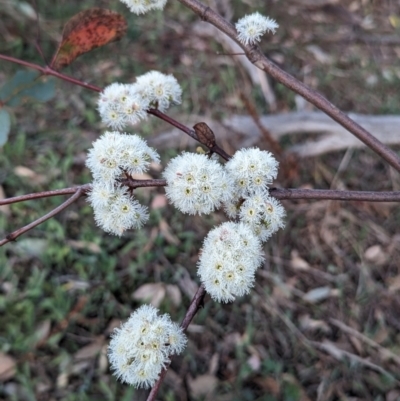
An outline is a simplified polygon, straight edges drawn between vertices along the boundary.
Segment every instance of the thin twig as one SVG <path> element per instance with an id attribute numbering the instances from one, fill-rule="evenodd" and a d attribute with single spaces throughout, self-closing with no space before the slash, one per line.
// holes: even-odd
<path id="1" fill-rule="evenodd" d="M 343 362 L 346 358 L 350 360 L 382 374 L 388 376 L 399 385 L 400 383 L 394 376 L 393 374 L 382 367 L 370 361 L 352 353 L 339 348 L 334 344 L 327 341 L 322 342 L 312 341 L 307 338 L 297 327 L 279 308 L 272 299 L 262 303 L 261 305 L 265 310 L 273 315 L 278 316 L 304 345 L 309 349 L 317 349 L 326 353 L 338 360 Z M 261 289 L 258 293 L 262 294 Z"/>
<path id="2" fill-rule="evenodd" d="M 166 115 L 157 109 L 148 109 L 147 113 L 155 116 L 165 121 L 171 125 L 174 126 L 184 132 L 188 135 L 194 139 L 198 141 L 198 139 L 194 129 L 189 128 L 170 117 Z"/>
<path id="3" fill-rule="evenodd" d="M 42 58 L 42 59 L 47 65 L 47 62 L 40 44 L 41 40 L 40 20 L 39 5 L 38 7 L 37 0 L 33 0 L 34 7 L 36 15 L 36 27 L 37 29 L 35 41 L 35 46 L 39 53 Z"/>
<path id="4" fill-rule="evenodd" d="M 302 199 L 325 200 L 359 201 L 386 202 L 400 202 L 400 191 L 386 192 L 362 191 L 350 191 L 332 190 L 310 189 L 295 189 L 271 188 L 269 192 L 274 197 L 281 200 L 287 199 L 298 200 Z"/>
<path id="5" fill-rule="evenodd" d="M 331 200 L 354 201 L 387 202 L 400 202 L 400 191 L 389 191 L 385 192 L 375 191 L 360 191 L 304 189 L 276 188 L 271 188 L 269 191 L 271 196 L 281 200 L 300 200 L 304 199 L 313 200 Z M 80 190 L 86 193 L 90 190 L 92 184 L 86 184 L 80 186 L 61 189 L 34 193 L 24 195 L 0 200 L 0 206 L 16 203 L 23 201 L 38 199 L 55 196 L 73 194 Z M 158 179 L 140 180 L 127 178 L 121 180 L 120 183 L 132 189 L 143 187 L 161 187 L 167 185 L 166 180 L 162 179 Z"/>
<path id="6" fill-rule="evenodd" d="M 156 109 L 148 109 L 147 113 L 155 116 L 165 121 L 171 125 L 174 126 L 184 132 L 192 138 L 206 146 L 206 144 L 200 141 L 194 129 L 192 129 L 184 125 L 167 115 L 163 113 Z M 220 155 L 223 159 L 228 160 L 232 157 L 216 144 L 212 147 L 208 147 L 211 151 Z"/>
<path id="7" fill-rule="evenodd" d="M 193 318 L 200 308 L 203 302 L 205 294 L 205 289 L 202 284 L 198 289 L 193 298 L 191 302 L 183 320 L 181 324 L 182 329 L 185 331 L 188 327 Z M 168 363 L 161 373 L 159 378 L 155 384 L 150 392 L 146 401 L 154 401 L 156 396 L 163 381 L 166 375 L 169 365 Z"/>
<path id="8" fill-rule="evenodd" d="M 78 189 L 75 194 L 66 201 L 57 207 L 47 214 L 38 219 L 31 223 L 17 230 L 6 236 L 7 237 L 0 242 L 0 247 L 7 243 L 13 241 L 21 235 L 49 219 L 53 217 L 59 213 L 77 200 L 84 192 L 82 189 Z"/>
<path id="9" fill-rule="evenodd" d="M 30 68 L 40 71 L 42 74 L 54 76 L 60 79 L 96 92 L 101 92 L 102 88 L 84 82 L 67 75 L 63 74 L 52 69 L 48 66 L 43 67 L 39 65 L 22 60 L 13 57 L 0 54 L 0 59 L 15 63 Z"/>
<path id="10" fill-rule="evenodd" d="M 125 178 L 127 179 L 121 179 L 120 182 L 121 184 L 133 189 L 144 187 L 162 187 L 167 185 L 166 180 L 162 179 L 156 179 L 140 180 L 129 178 Z"/>
<path id="11" fill-rule="evenodd" d="M 102 88 L 84 82 L 67 75 L 61 73 L 55 70 L 48 66 L 44 67 L 39 65 L 21 60 L 13 57 L 0 54 L 0 59 L 1 59 L 22 65 L 29 68 L 35 69 L 39 71 L 44 75 L 50 75 L 71 83 L 85 88 L 97 92 L 102 92 Z M 167 115 L 156 109 L 151 109 L 147 110 L 147 114 L 153 115 L 174 126 L 182 131 L 194 139 L 199 141 L 196 134 L 194 130 L 180 123 Z M 227 161 L 231 157 L 224 150 L 217 145 L 209 149 L 218 154 Z"/>
<path id="12" fill-rule="evenodd" d="M 348 326 L 342 322 L 336 319 L 330 318 L 329 322 L 351 336 L 355 337 L 359 339 L 374 348 L 378 350 L 383 357 L 389 358 L 400 366 L 400 357 L 388 349 L 383 347 L 379 344 L 358 331 Z"/>
<path id="13" fill-rule="evenodd" d="M 359 364 L 364 366 L 383 375 L 391 378 L 396 384 L 396 385 L 400 385 L 400 381 L 390 372 L 385 369 L 381 366 L 374 363 L 366 359 L 352 353 L 339 348 L 334 344 L 328 341 L 321 342 L 313 341 L 309 341 L 310 345 L 328 354 L 337 360 L 343 362 L 347 358 L 350 362 Z"/>
<path id="14" fill-rule="evenodd" d="M 31 200 L 44 198 L 48 197 L 66 195 L 75 193 L 79 190 L 81 190 L 85 193 L 91 188 L 91 184 L 87 184 L 75 187 L 71 187 L 62 189 L 45 191 L 35 193 L 27 194 L 20 196 L 0 200 L 0 206 Z"/>
<path id="15" fill-rule="evenodd" d="M 282 157 L 283 152 L 282 148 L 277 140 L 272 136 L 270 131 L 262 124 L 261 120 L 256 108 L 255 104 L 251 100 L 245 93 L 244 91 L 240 91 L 240 98 L 245 106 L 247 111 L 255 124 L 259 130 L 262 134 L 265 141 L 271 152 L 280 160 Z"/>
<path id="16" fill-rule="evenodd" d="M 323 96 L 281 69 L 275 64 L 265 57 L 258 46 L 243 45 L 237 38 L 237 33 L 235 27 L 216 12 L 209 7 L 197 0 L 177 0 L 181 3 L 196 13 L 203 20 L 213 25 L 223 32 L 239 44 L 244 51 L 247 57 L 254 65 L 268 73 L 279 82 L 300 95 L 340 124 L 384 159 L 394 168 L 400 172 L 400 159 L 397 154 L 377 139 L 371 134 L 331 103 Z"/>

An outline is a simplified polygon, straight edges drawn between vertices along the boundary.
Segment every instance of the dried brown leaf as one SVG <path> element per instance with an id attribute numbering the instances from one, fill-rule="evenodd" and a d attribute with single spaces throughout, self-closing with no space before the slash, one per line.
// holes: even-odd
<path id="1" fill-rule="evenodd" d="M 213 392 L 216 387 L 218 383 L 217 378 L 213 375 L 208 374 L 204 374 L 196 377 L 195 379 L 191 379 L 190 376 L 188 381 L 190 392 L 193 398 L 197 398 L 206 395 L 208 395 Z"/>
<path id="2" fill-rule="evenodd" d="M 166 221 L 167 220 L 161 219 L 160 223 L 159 224 L 160 231 L 164 237 L 167 242 L 172 245 L 178 245 L 180 244 L 180 240 L 174 235 L 172 233 L 170 229 L 170 227 Z"/>
<path id="3" fill-rule="evenodd" d="M 383 249 L 381 245 L 373 245 L 366 250 L 364 254 L 365 259 L 370 262 L 374 263 L 376 265 L 380 266 L 384 265 L 387 261 L 388 257 L 386 253 Z"/>
<path id="4" fill-rule="evenodd" d="M 71 18 L 65 25 L 61 42 L 51 63 L 53 69 L 58 70 L 72 63 L 77 57 L 94 49 L 113 41 L 119 40 L 126 33 L 127 25 L 125 20 L 122 15 L 110 10 L 98 8 L 93 8 L 83 11 Z"/>
<path id="5" fill-rule="evenodd" d="M 140 286 L 132 295 L 133 300 L 139 300 L 144 302 L 148 302 L 155 307 L 159 307 L 164 298 L 166 294 L 166 289 L 163 283 L 150 283 Z"/>
<path id="6" fill-rule="evenodd" d="M 176 285 L 166 285 L 166 294 L 168 298 L 173 304 L 173 305 L 177 306 L 181 305 L 182 297 L 181 292 L 178 286 Z"/>
<path id="7" fill-rule="evenodd" d="M 88 250 L 91 252 L 96 254 L 101 253 L 101 249 L 99 245 L 93 242 L 87 241 L 68 240 L 67 243 L 72 247 L 70 248 L 81 250 Z"/>
<path id="8" fill-rule="evenodd" d="M 3 353 L 0 353 L 0 382 L 8 380 L 14 377 L 14 376 L 16 372 L 16 363 L 14 358 L 10 356 Z"/>
<path id="9" fill-rule="evenodd" d="M 98 336 L 92 343 L 78 350 L 74 355 L 74 360 L 77 361 L 94 358 L 95 357 L 100 354 L 101 351 L 104 345 L 105 340 L 104 336 Z"/>
<path id="10" fill-rule="evenodd" d="M 321 287 L 313 289 L 308 292 L 303 296 L 303 300 L 304 300 L 311 303 L 316 303 L 324 300 L 330 297 L 339 295 L 338 291 L 329 287 L 325 286 L 326 287 Z"/>
<path id="11" fill-rule="evenodd" d="M 291 267 L 298 270 L 307 270 L 311 267 L 310 266 L 307 261 L 306 261 L 299 256 L 298 251 L 294 250 L 293 250 L 291 254 L 291 259 L 290 264 L 291 262 Z"/>
<path id="12" fill-rule="evenodd" d="M 40 174 L 38 174 L 32 170 L 24 166 L 16 166 L 14 169 L 14 173 L 19 177 L 29 179 L 29 182 L 33 184 L 43 184 L 48 182 L 50 178 L 44 175 Z"/>

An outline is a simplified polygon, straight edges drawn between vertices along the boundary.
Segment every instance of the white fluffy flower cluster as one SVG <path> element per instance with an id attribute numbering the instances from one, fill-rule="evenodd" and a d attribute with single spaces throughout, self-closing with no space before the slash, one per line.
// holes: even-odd
<path id="1" fill-rule="evenodd" d="M 248 196 L 266 189 L 277 176 L 278 170 L 278 162 L 270 152 L 261 150 L 257 148 L 250 148 L 237 151 L 231 159 L 226 163 L 225 167 L 234 180 L 236 196 L 239 198 Z"/>
<path id="2" fill-rule="evenodd" d="M 130 11 L 138 15 L 143 14 L 151 10 L 156 9 L 163 9 L 165 5 L 167 2 L 167 0 L 121 0 L 121 2 L 125 4 L 129 7 Z"/>
<path id="3" fill-rule="evenodd" d="M 265 242 L 277 231 L 285 226 L 284 219 L 286 214 L 284 208 L 277 199 L 269 196 L 267 191 L 259 193 L 247 198 L 239 208 L 239 216 L 240 220 L 248 225 L 261 241 Z"/>
<path id="4" fill-rule="evenodd" d="M 140 174 L 147 171 L 152 161 L 159 162 L 159 155 L 138 136 L 114 132 L 107 132 L 93 143 L 93 147 L 89 152 L 86 162 L 87 167 L 91 170 L 94 180 L 88 199 L 94 210 L 95 219 L 98 225 L 106 231 L 120 236 L 126 229 L 139 228 L 148 220 L 147 208 L 139 204 L 129 192 L 127 188 L 120 186 L 119 179 L 135 174 Z"/>
<path id="5" fill-rule="evenodd" d="M 242 43 L 246 45 L 250 44 L 250 45 L 260 41 L 261 36 L 262 36 L 268 31 L 274 33 L 279 26 L 276 21 L 268 17 L 266 17 L 257 12 L 250 15 L 247 15 L 239 20 L 235 25 L 238 33 L 238 40 Z"/>
<path id="6" fill-rule="evenodd" d="M 180 354 L 185 347 L 187 340 L 185 335 L 179 325 L 171 321 L 170 316 L 166 314 L 158 316 L 158 310 L 150 305 L 143 305 L 133 313 L 127 321 L 119 328 L 115 329 L 109 346 L 108 353 L 109 359 L 114 373 L 121 381 L 137 387 L 150 388 L 158 378 L 161 371 L 170 361 L 169 356 L 175 354 Z"/>
<path id="7" fill-rule="evenodd" d="M 261 241 L 265 241 L 275 232 L 280 228 L 284 227 L 285 210 L 278 200 L 269 196 L 268 187 L 277 176 L 278 168 L 278 163 L 271 153 L 267 151 L 262 151 L 257 148 L 238 150 L 231 159 L 227 162 L 225 167 L 234 181 L 235 185 L 235 197 L 225 204 L 225 211 L 232 218 L 239 217 L 240 221 L 246 223 L 260 239 Z"/>
<path id="8" fill-rule="evenodd" d="M 204 240 L 202 252 L 198 264 L 198 273 L 207 291 L 214 300 L 225 302 L 233 301 L 235 297 L 248 293 L 254 282 L 254 275 L 262 260 L 261 253 L 261 242 L 265 241 L 277 230 L 284 227 L 284 221 L 285 211 L 279 201 L 269 195 L 268 187 L 277 176 L 278 163 L 270 152 L 253 148 L 237 151 L 231 159 L 225 164 L 225 169 L 233 184 L 233 190 L 224 206 L 229 217 L 239 219 L 239 223 L 230 222 L 225 223 L 211 231 Z"/>
<path id="9" fill-rule="evenodd" d="M 203 154 L 184 153 L 171 160 L 164 172 L 163 175 L 167 182 L 166 191 L 167 198 L 183 213 L 194 214 L 210 213 L 223 204 L 221 203 L 229 201 L 233 194 L 232 180 L 223 167 L 215 160 L 210 158 Z"/>
<path id="10" fill-rule="evenodd" d="M 182 90 L 176 79 L 171 75 L 166 75 L 156 71 L 151 71 L 138 77 L 135 83 L 129 84 L 114 83 L 105 88 L 101 93 L 98 102 L 98 109 L 103 122 L 108 126 L 114 129 L 120 130 L 129 124 L 135 124 L 147 118 L 146 111 L 150 108 L 157 108 L 163 112 L 169 108 L 171 104 L 179 104 L 181 101 Z"/>
<path id="11" fill-rule="evenodd" d="M 262 261 L 261 247 L 261 243 L 248 226 L 243 223 L 227 222 L 209 232 L 204 241 L 201 255 L 198 264 L 198 273 L 207 291 L 213 299 L 219 302 L 229 302 L 234 300 L 236 296 L 241 296 L 248 293 L 251 287 L 253 287 L 255 272 Z"/>

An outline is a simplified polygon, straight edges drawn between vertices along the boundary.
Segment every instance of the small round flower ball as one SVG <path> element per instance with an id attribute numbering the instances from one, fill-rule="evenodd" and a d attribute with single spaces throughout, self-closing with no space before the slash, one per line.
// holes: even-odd
<path id="1" fill-rule="evenodd" d="M 130 175 L 137 174 L 142 174 L 149 170 L 150 165 L 152 162 L 157 163 L 160 161 L 159 154 L 152 148 L 148 146 L 147 142 L 137 135 L 131 134 L 120 133 L 122 145 L 122 148 L 120 154 L 120 158 L 121 168 Z"/>
<path id="2" fill-rule="evenodd" d="M 238 199 L 233 198 L 225 202 L 224 201 L 223 207 L 226 214 L 230 219 L 236 219 L 239 213 L 242 200 L 238 200 Z"/>
<path id="3" fill-rule="evenodd" d="M 262 36 L 268 31 L 274 33 L 279 26 L 276 21 L 268 17 L 264 16 L 257 12 L 239 19 L 235 26 L 238 33 L 238 40 L 242 43 L 246 45 L 250 44 L 250 45 L 260 41 L 261 36 Z"/>
<path id="4" fill-rule="evenodd" d="M 103 91 L 99 95 L 97 106 L 100 113 L 109 108 L 111 104 L 119 105 L 122 99 L 128 96 L 129 90 L 127 86 L 123 84 L 119 83 L 112 83 L 103 89 Z"/>
<path id="5" fill-rule="evenodd" d="M 93 141 L 93 146 L 89 151 L 88 156 L 86 161 L 86 165 L 90 170 L 95 180 L 101 180 L 106 187 L 113 188 L 115 181 L 122 173 L 121 164 L 121 153 L 123 149 L 123 138 L 119 132 L 105 132 L 105 133 L 94 142 Z"/>
<path id="6" fill-rule="evenodd" d="M 111 190 L 99 181 L 95 181 L 92 185 L 92 189 L 89 195 L 88 199 L 94 210 L 94 217 L 97 225 L 107 232 L 112 234 L 121 236 L 127 229 L 139 229 L 147 221 L 149 216 L 146 207 L 142 205 L 130 195 L 125 187 L 117 187 Z"/>
<path id="7" fill-rule="evenodd" d="M 261 150 L 257 148 L 250 148 L 237 151 L 229 161 L 224 165 L 227 171 L 234 181 L 235 187 L 235 194 L 236 198 L 245 197 L 254 193 L 265 191 L 275 178 L 276 178 L 279 164 L 270 152 Z"/>
<path id="8" fill-rule="evenodd" d="M 203 154 L 187 153 L 183 153 L 170 161 L 163 173 L 163 177 L 167 180 L 166 194 L 171 203 L 183 213 L 194 214 L 209 214 L 217 208 L 224 202 L 231 198 L 233 189 L 231 178 L 217 161 L 210 158 Z"/>
<path id="9" fill-rule="evenodd" d="M 252 231 L 250 227 L 243 223 L 226 222 L 209 232 L 204 241 L 201 254 L 198 263 L 198 274 L 207 291 L 215 301 L 228 303 L 234 300 L 236 296 L 242 296 L 248 293 L 254 284 L 254 278 L 255 272 L 263 260 L 261 243 Z"/>
<path id="10" fill-rule="evenodd" d="M 89 152 L 86 162 L 87 166 L 91 171 L 95 181 L 103 182 L 106 187 L 113 188 L 117 179 L 121 177 L 123 173 L 134 174 L 142 174 L 148 170 L 151 162 L 159 162 L 159 155 L 153 148 L 149 147 L 145 141 L 137 135 L 121 133 L 116 131 L 111 132 L 107 131 L 98 139 L 93 143 L 93 147 Z"/>
<path id="11" fill-rule="evenodd" d="M 239 219 L 250 227 L 255 235 L 263 242 L 267 241 L 279 228 L 284 228 L 285 225 L 284 220 L 286 213 L 284 208 L 278 200 L 269 196 L 267 191 L 261 193 L 257 193 L 245 199 L 245 200 L 240 207 L 239 214 Z"/>
<path id="12" fill-rule="evenodd" d="M 167 75 L 157 71 L 151 71 L 138 77 L 135 84 L 135 90 L 144 98 L 148 101 L 151 106 L 163 112 L 169 108 L 171 104 L 180 104 L 181 100 L 182 90 L 178 82 L 173 75 Z"/>
<path id="13" fill-rule="evenodd" d="M 121 2 L 125 4 L 129 7 L 130 11 L 138 15 L 146 13 L 151 10 L 155 9 L 159 9 L 162 10 L 167 2 L 167 0 L 120 0 Z"/>
<path id="14" fill-rule="evenodd" d="M 148 99 L 143 97 L 137 92 L 132 84 L 113 83 L 105 88 L 100 94 L 97 107 L 101 118 L 104 124 L 114 129 L 120 130 L 128 124 L 135 124 L 138 122 L 147 118 L 146 110 L 150 107 Z"/>
<path id="15" fill-rule="evenodd" d="M 152 306 L 148 305 L 144 305 L 131 314 L 129 319 L 113 332 L 108 351 L 108 355 L 111 366 L 114 373 L 121 381 L 136 387 L 148 388 L 154 385 L 163 367 L 170 362 L 170 355 L 181 353 L 186 345 L 187 340 L 181 328 L 176 323 L 172 322 L 168 314 L 158 315 L 158 310 Z"/>

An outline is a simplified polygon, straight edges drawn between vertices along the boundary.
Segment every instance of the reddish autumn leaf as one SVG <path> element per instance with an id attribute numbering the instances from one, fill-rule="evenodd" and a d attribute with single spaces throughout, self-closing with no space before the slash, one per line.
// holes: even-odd
<path id="1" fill-rule="evenodd" d="M 51 63 L 52 69 L 59 70 L 68 65 L 79 56 L 101 46 L 113 41 L 119 40 L 126 32 L 127 26 L 125 19 L 119 14 L 111 10 L 96 8 L 91 8 L 77 14 L 68 21 L 64 28 L 62 40 Z"/>

